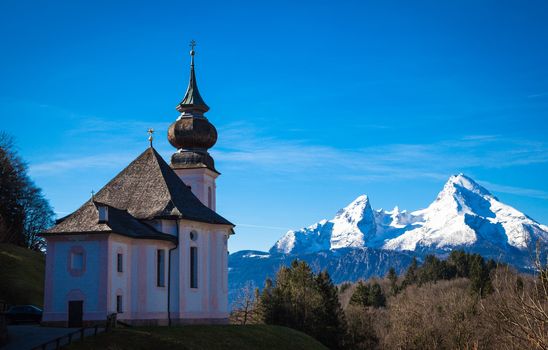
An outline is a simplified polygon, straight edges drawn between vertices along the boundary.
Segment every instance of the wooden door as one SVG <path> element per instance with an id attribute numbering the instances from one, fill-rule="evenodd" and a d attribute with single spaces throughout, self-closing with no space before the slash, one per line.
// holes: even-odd
<path id="1" fill-rule="evenodd" d="M 83 303 L 82 299 L 77 301 L 69 301 L 68 304 L 68 327 L 82 327 L 83 323 Z"/>

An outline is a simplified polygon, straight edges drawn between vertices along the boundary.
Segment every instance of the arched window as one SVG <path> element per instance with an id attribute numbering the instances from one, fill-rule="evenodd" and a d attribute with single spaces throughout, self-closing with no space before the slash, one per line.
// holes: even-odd
<path id="1" fill-rule="evenodd" d="M 208 187 L 208 206 L 210 209 L 214 209 L 212 207 L 212 191 L 211 187 Z"/>

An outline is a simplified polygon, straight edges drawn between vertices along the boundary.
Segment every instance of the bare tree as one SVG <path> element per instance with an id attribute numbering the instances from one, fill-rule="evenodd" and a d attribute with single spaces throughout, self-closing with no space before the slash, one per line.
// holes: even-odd
<path id="1" fill-rule="evenodd" d="M 242 325 L 260 323 L 260 319 L 257 314 L 258 313 L 256 305 L 257 301 L 257 292 L 252 283 L 251 282 L 247 282 L 244 287 L 241 288 L 233 304 L 233 309 L 230 316 L 231 323 L 233 323 Z"/>
<path id="2" fill-rule="evenodd" d="M 524 348 L 548 350 L 548 280 L 547 268 L 541 264 L 540 256 L 537 255 L 536 263 L 537 271 L 536 276 L 519 275 L 507 267 L 497 269 L 493 277 L 494 294 L 482 303 L 482 308 L 505 339 L 508 348 Z"/>

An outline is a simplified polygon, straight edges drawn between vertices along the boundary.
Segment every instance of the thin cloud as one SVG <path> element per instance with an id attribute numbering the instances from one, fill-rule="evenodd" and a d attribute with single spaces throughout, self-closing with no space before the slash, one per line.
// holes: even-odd
<path id="1" fill-rule="evenodd" d="M 535 198 L 548 200 L 548 192 L 540 190 L 527 188 L 518 187 L 503 185 L 496 184 L 486 181 L 478 181 L 479 183 L 493 191 L 498 192 L 522 196 Z"/>
<path id="2" fill-rule="evenodd" d="M 234 225 L 241 227 L 257 228 L 268 229 L 277 230 L 275 231 L 284 230 L 290 230 L 290 229 L 285 227 L 267 226 L 259 225 L 247 224 L 237 223 Z"/>
<path id="3" fill-rule="evenodd" d="M 446 174 L 473 168 L 500 168 L 548 162 L 548 147 L 546 143 L 527 140 L 505 138 L 494 135 L 467 135 L 456 139 L 424 144 L 394 144 L 356 149 L 344 149 L 321 145 L 312 145 L 298 140 L 282 140 L 262 136 L 260 130 L 239 127 L 235 129 L 226 128 L 223 140 L 213 152 L 217 160 L 230 167 L 243 168 L 251 165 L 274 173 L 298 173 L 304 171 L 320 171 L 317 175 L 338 173 L 347 178 L 354 175 L 372 178 L 378 177 L 386 179 L 387 177 L 410 178 L 427 176 L 436 178 L 441 174 Z"/>
<path id="4" fill-rule="evenodd" d="M 315 177 L 326 177 L 348 181 L 379 181 L 426 178 L 441 180 L 453 173 L 475 169 L 503 168 L 548 162 L 548 145 L 544 142 L 502 137 L 495 135 L 465 135 L 459 138 L 431 143 L 417 144 L 393 144 L 355 149 L 346 149 L 323 145 L 311 144 L 302 140 L 280 139 L 267 135 L 266 131 L 245 123 L 234 123 L 220 128 L 221 137 L 218 144 L 211 152 L 216 161 L 222 163 L 223 168 L 235 171 L 253 169 L 283 176 L 300 176 L 305 173 L 314 174 Z M 75 156 L 67 155 L 56 157 L 51 161 L 31 165 L 31 171 L 40 176 L 48 176 L 83 168 L 121 169 L 137 155 L 126 150 L 125 152 L 116 152 Z M 545 198 L 545 192 L 529 189 L 505 188 L 492 186 L 495 191 L 502 189 L 507 192 L 537 198 Z M 114 127 L 112 122 L 95 121 L 88 127 L 103 130 Z M 165 156 L 170 154 L 172 150 L 158 150 Z"/>
<path id="5" fill-rule="evenodd" d="M 127 153 L 103 153 L 98 155 L 82 156 L 69 156 L 65 158 L 30 165 L 29 167 L 33 176 L 41 176 L 54 175 L 77 169 L 95 169 L 99 168 L 106 169 L 126 166 L 128 159 L 132 156 Z"/>
<path id="6" fill-rule="evenodd" d="M 536 98 L 548 96 L 548 92 L 543 92 L 541 93 L 533 94 L 526 96 L 529 98 Z"/>

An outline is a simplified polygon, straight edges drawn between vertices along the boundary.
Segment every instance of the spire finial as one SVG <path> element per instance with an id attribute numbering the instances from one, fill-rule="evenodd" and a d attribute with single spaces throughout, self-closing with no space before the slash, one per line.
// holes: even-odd
<path id="1" fill-rule="evenodd" d="M 95 192 L 92 188 L 91 193 L 91 198 L 93 202 L 94 200 Z"/>
<path id="2" fill-rule="evenodd" d="M 189 45 L 191 49 L 190 53 L 191 59 L 191 65 L 193 68 L 194 64 L 194 59 L 195 51 L 194 49 L 196 45 L 196 41 L 195 40 L 191 40 Z"/>
<path id="3" fill-rule="evenodd" d="M 149 136 L 148 140 L 150 143 L 150 147 L 152 147 L 153 136 L 154 130 L 155 129 L 149 128 L 147 132 L 148 132 Z"/>

